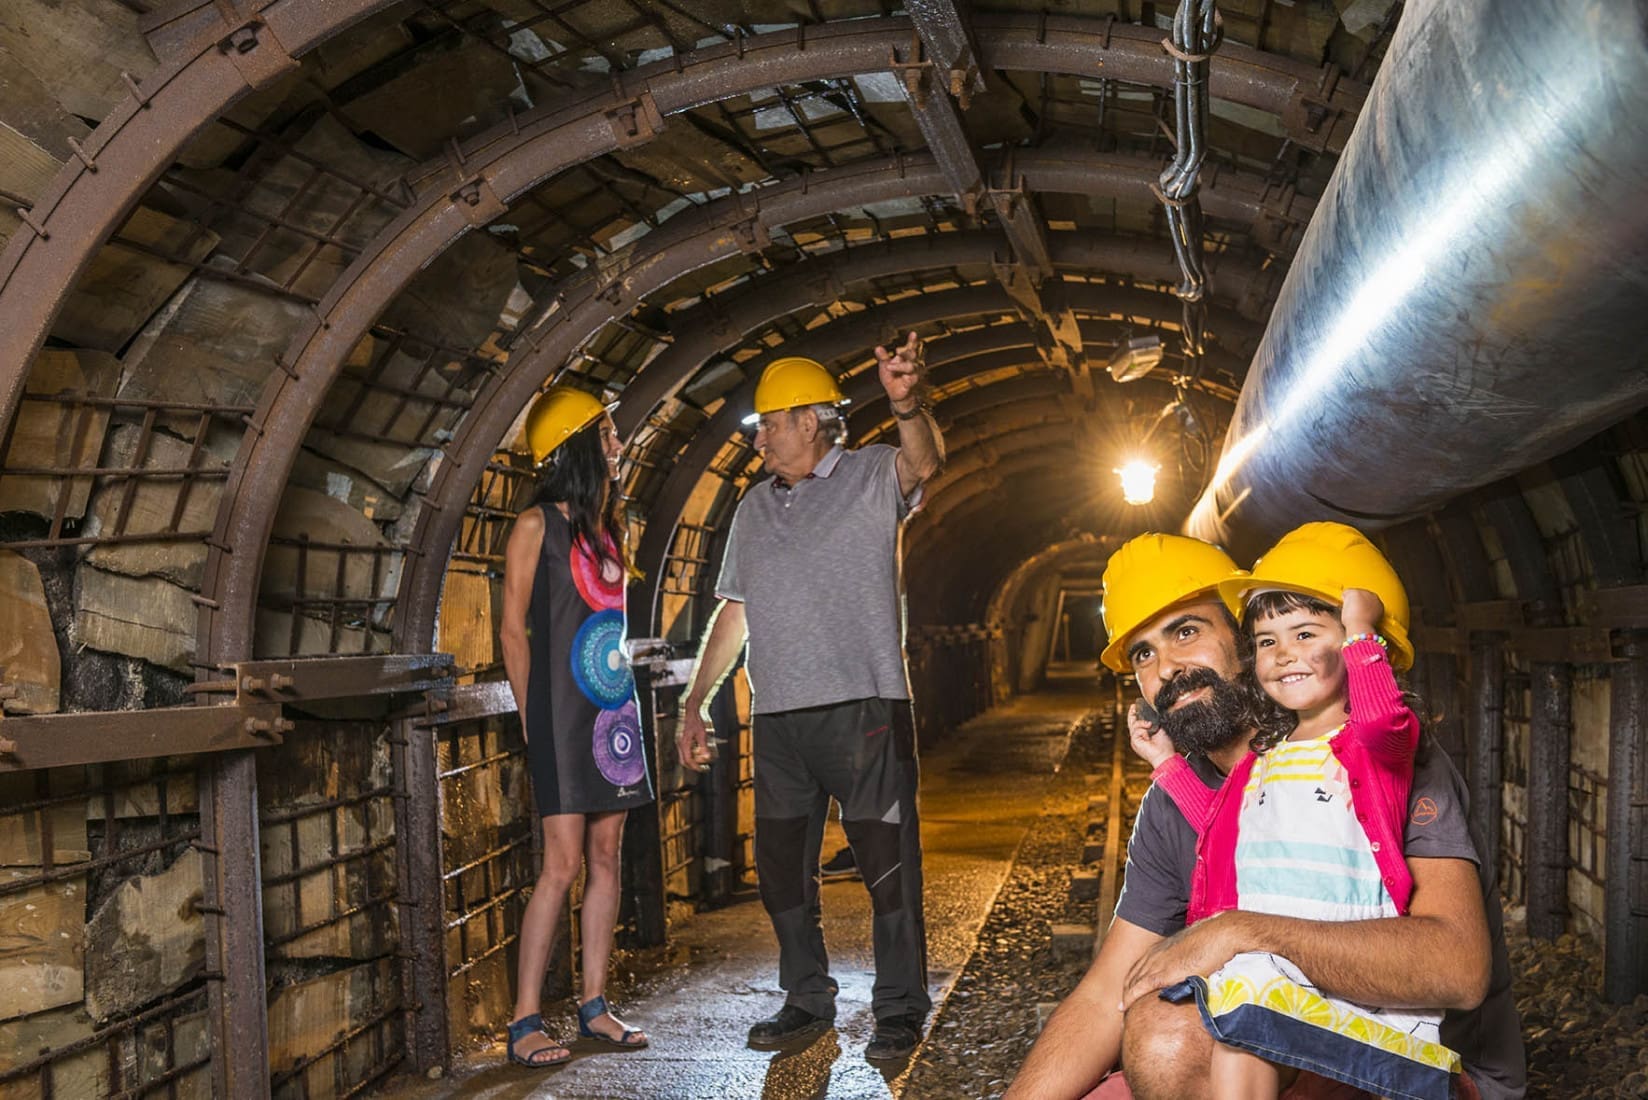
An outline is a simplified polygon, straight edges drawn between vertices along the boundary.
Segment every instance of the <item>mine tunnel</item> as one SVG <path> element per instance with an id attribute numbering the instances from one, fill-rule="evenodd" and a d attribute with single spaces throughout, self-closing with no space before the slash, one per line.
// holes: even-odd
<path id="1" fill-rule="evenodd" d="M 985 1097 L 1005 1094 L 1114 930 L 1152 769 L 1127 744 L 1135 676 L 1104 666 L 1106 569 L 1134 536 L 1157 532 L 1220 545 L 1243 568 L 1298 524 L 1335 520 L 1366 533 L 1406 585 L 1414 714 L 1460 780 L 1458 803 L 1414 806 L 1416 825 L 1451 811 L 1503 924 L 1514 1034 L 1480 1096 L 1648 1096 L 1648 176 L 1648 19 L 1630 0 L 86 0 L 4 0 L 0 30 L 0 1097 Z M 919 1047 L 895 1064 L 868 1062 L 880 906 L 851 874 L 818 886 L 838 990 L 835 1026 L 790 1049 L 752 1050 L 745 1031 L 786 1002 L 757 868 L 754 699 L 744 662 L 706 700 L 719 753 L 698 771 L 676 741 L 741 500 L 782 490 L 746 422 L 767 366 L 793 356 L 818 362 L 839 387 L 849 455 L 930 423 L 946 453 L 899 529 L 904 654 L 920 759 L 929 996 Z M 584 883 L 575 883 L 544 974 L 542 1019 L 573 1057 L 549 1072 L 507 1061 L 524 917 L 547 849 L 503 646 L 507 546 L 540 475 L 523 423 L 551 385 L 610 407 L 629 565 L 624 647 L 636 718 L 618 748 L 654 799 L 627 812 L 608 996 L 650 1045 L 625 1051 L 577 1038 Z M 916 405 L 891 399 L 874 349 L 923 346 Z M 1098 1080 L 1013 1094 L 1075 1100 Z M 805 575 L 824 616 L 840 591 Z M 846 846 L 832 813 L 820 858 Z"/>

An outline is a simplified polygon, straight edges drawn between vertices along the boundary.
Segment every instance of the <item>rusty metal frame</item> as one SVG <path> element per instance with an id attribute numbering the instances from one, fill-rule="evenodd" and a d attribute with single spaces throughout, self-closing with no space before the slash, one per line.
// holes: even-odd
<path id="1" fill-rule="evenodd" d="M 95 130 L 80 161 L 70 161 L 31 209 L 29 218 L 0 257 L 0 307 L 8 321 L 0 330 L 0 422 L 11 423 L 27 372 L 62 302 L 101 245 L 190 137 L 242 97 L 294 70 L 295 58 L 332 35 L 391 5 L 389 0 L 273 0 L 237 24 L 233 7 L 203 4 L 153 21 L 184 44 Z M 288 358 L 289 373 L 266 392 L 223 495 L 229 506 L 214 533 L 198 653 L 207 665 L 247 655 L 262 559 L 280 490 L 297 450 L 344 357 L 415 269 L 458 235 L 500 213 L 513 181 L 536 182 L 529 169 L 492 163 L 490 173 L 461 155 L 447 182 L 429 177 L 423 201 L 374 243 L 322 301 L 322 317 L 296 341 L 302 353 Z M 213 983 L 212 1010 L 218 1091 L 226 1095 L 267 1095 L 268 1082 L 261 1065 L 266 1046 L 256 861 L 208 860 L 209 892 L 237 921 L 212 920 L 207 937 L 212 966 L 223 978 Z M 663 63 L 649 75 L 617 86 L 551 139 L 585 155 L 647 138 L 666 111 L 713 100 L 723 91 L 694 54 Z M 1084 21 L 993 20 L 993 65 L 1015 65 L 1019 53 L 1057 52 L 1072 72 L 1107 63 L 1118 78 L 1161 82 L 1164 66 L 1149 30 L 1115 34 Z M 255 770 L 247 754 L 232 754 L 215 760 L 202 776 L 203 816 L 213 852 L 257 850 Z M 1280 112 L 1311 82 L 1312 70 L 1251 53 L 1247 66 L 1232 65 L 1229 98 L 1257 98 Z M 864 34 L 860 25 L 816 31 L 784 60 L 799 68 L 819 58 L 833 38 Z M 433 603 L 416 605 L 419 633 L 396 632 L 425 646 Z M 758 70 L 744 55 L 758 40 L 737 42 L 738 72 Z M 682 99 L 660 105 L 658 84 L 677 86 Z M 486 138 L 461 153 L 481 154 Z M 732 47 L 704 51 L 727 58 Z"/>
<path id="2" fill-rule="evenodd" d="M 347 353 L 365 330 L 365 316 L 376 316 L 426 261 L 455 237 L 502 214 L 509 200 L 566 167 L 651 137 L 668 115 L 743 89 L 885 68 L 885 43 L 909 32 L 907 20 L 889 19 L 828 26 L 809 35 L 802 50 L 789 35 L 769 35 L 695 52 L 616 78 L 613 88 L 567 108 L 547 108 L 474 140 L 450 163 L 431 168 L 418 177 L 424 193 L 340 278 L 322 304 L 322 316 L 297 337 L 285 358 L 289 371 L 265 391 L 251 436 L 237 457 L 214 542 L 231 550 L 214 549 L 207 562 L 208 596 L 221 606 L 203 610 L 202 649 L 210 660 L 219 659 L 220 639 L 249 636 L 250 601 L 225 605 L 212 593 L 256 590 L 261 558 L 281 484 L 307 426 Z M 1094 51 L 1144 80 L 1164 80 L 1166 68 L 1153 43 L 1103 33 L 1090 21 L 1070 20 L 1053 30 L 1016 18 L 1003 21 L 991 48 L 1020 37 L 1017 48 L 1034 58 L 1044 51 L 1085 72 Z M 1289 74 L 1257 51 L 1233 69 L 1251 68 L 1249 82 L 1232 84 L 1231 93 L 1275 103 L 1278 90 L 1296 88 L 1309 79 L 1305 72 Z M 623 312 L 626 288 L 619 279 L 607 288 L 613 316 Z M 235 544 L 259 546 L 259 554 L 233 554 Z"/>
<path id="3" fill-rule="evenodd" d="M 207 706 L 185 706 L 134 711 L 67 713 L 15 716 L 0 719 L 0 773 L 122 760 L 256 748 L 280 743 L 289 724 L 282 721 L 278 704 Z"/>
<path id="4" fill-rule="evenodd" d="M 391 7 L 394 0 L 262 0 L 241 13 L 220 4 L 199 3 L 191 13 L 188 44 L 177 48 L 142 85 L 129 81 L 130 95 L 115 106 L 83 144 L 84 158 L 70 158 L 29 210 L 38 229 L 20 228 L 0 254 L 0 311 L 8 322 L 0 328 L 0 423 L 10 423 L 27 373 L 60 307 L 100 247 L 194 135 L 246 95 L 266 87 L 295 68 L 297 57 L 378 11 Z"/>

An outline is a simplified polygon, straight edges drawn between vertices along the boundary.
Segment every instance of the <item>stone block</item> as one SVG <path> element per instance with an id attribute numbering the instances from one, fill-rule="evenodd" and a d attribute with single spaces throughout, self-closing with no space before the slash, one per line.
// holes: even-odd
<path id="1" fill-rule="evenodd" d="M 130 577 L 84 565 L 79 570 L 76 591 L 75 639 L 94 649 L 136 657 L 182 672 L 189 672 L 194 649 L 198 610 L 187 591 L 161 578 Z"/>
<path id="2" fill-rule="evenodd" d="M 92 918 L 86 929 L 87 1011 L 100 1021 L 131 1011 L 185 984 L 203 971 L 205 956 L 204 923 L 199 910 L 203 888 L 200 853 L 191 847 L 161 874 L 133 877 L 121 885 Z"/>
<path id="3" fill-rule="evenodd" d="M 210 531 L 214 524 L 224 482 L 218 479 L 186 481 L 170 480 L 138 480 L 128 499 L 129 482 L 118 480 L 102 483 L 89 500 L 87 534 L 112 533 L 118 530 L 126 534 Z M 199 589 L 207 553 L 204 543 L 155 542 L 98 546 L 90 551 L 86 560 L 100 569 L 135 577 L 156 576 L 191 589 Z M 178 469 L 188 466 L 192 446 L 164 433 L 152 433 L 141 467 L 148 469 Z M 106 461 L 111 467 L 135 464 L 142 429 L 135 425 L 120 425 L 109 432 Z M 182 495 L 182 515 L 172 521 Z"/>

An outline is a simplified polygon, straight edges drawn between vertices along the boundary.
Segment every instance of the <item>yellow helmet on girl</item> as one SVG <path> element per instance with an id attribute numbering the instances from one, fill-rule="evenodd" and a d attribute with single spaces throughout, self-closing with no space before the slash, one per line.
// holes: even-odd
<path id="1" fill-rule="evenodd" d="M 1249 596 L 1264 590 L 1285 590 L 1299 592 L 1341 605 L 1345 588 L 1359 588 L 1375 593 L 1383 603 L 1384 614 L 1377 628 L 1388 642 L 1391 667 L 1400 670 L 1412 667 L 1414 652 L 1409 636 L 1410 608 L 1404 585 L 1386 558 L 1363 534 L 1346 524 L 1313 521 L 1288 532 L 1256 562 L 1247 576 L 1233 578 L 1220 584 L 1220 594 L 1234 615 L 1241 617 Z"/>
<path id="2" fill-rule="evenodd" d="M 531 407 L 525 423 L 524 436 L 536 465 L 545 462 L 553 451 L 574 434 L 595 421 L 606 411 L 606 406 L 591 394 L 569 386 L 554 386 L 539 396 Z"/>

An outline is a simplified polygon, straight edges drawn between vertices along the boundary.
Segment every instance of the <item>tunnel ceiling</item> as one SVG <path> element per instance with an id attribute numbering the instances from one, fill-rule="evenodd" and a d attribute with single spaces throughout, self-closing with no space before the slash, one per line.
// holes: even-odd
<path id="1" fill-rule="evenodd" d="M 340 628 L 367 649 L 430 645 L 451 544 L 462 561 L 496 561 L 497 524 L 519 482 L 502 450 L 530 397 L 554 378 L 612 392 L 634 445 L 627 481 L 652 599 L 691 580 L 756 462 L 735 427 L 755 373 L 775 352 L 816 354 L 845 378 L 857 438 L 885 438 L 892 425 L 868 372 L 870 346 L 911 328 L 926 336 L 955 467 L 911 533 L 912 552 L 988 512 L 978 487 L 1023 494 L 1024 524 L 957 582 L 989 590 L 1025 555 L 1086 530 L 1115 531 L 1161 518 L 1122 512 L 1081 473 L 1152 430 L 1194 464 L 1219 436 L 1292 254 L 1350 132 L 1400 5 L 1222 3 L 1227 38 L 1215 58 L 1202 190 L 1210 280 L 1205 354 L 1192 373 L 1183 356 L 1179 273 L 1153 184 L 1172 151 L 1172 61 L 1161 46 L 1170 6 L 1091 2 L 1054 14 L 1033 3 L 926 4 L 915 22 L 897 5 L 814 0 L 804 3 L 284 0 L 237 4 L 80 0 L 94 18 L 65 36 L 78 68 L 0 37 L 17 65 L 0 120 L 20 154 L 2 169 L 1 257 L 0 408 L 13 438 L 46 436 L 74 416 L 105 437 L 56 458 L 5 503 L 9 538 L 25 549 L 92 545 L 85 568 L 173 586 L 196 623 L 168 663 L 182 671 L 250 655 L 340 648 Z M 1118 340 L 1155 333 L 1166 353 L 1149 380 L 1118 386 L 1103 371 Z M 320 596 L 304 562 L 331 547 L 338 577 Z M 1160 411 L 1183 395 L 1198 426 L 1191 440 Z M 163 566 L 102 544 L 173 546 Z M 111 503 L 120 484 L 140 485 L 150 507 Z M 332 619 L 324 642 L 312 636 L 317 607 Z"/>

